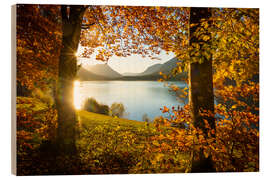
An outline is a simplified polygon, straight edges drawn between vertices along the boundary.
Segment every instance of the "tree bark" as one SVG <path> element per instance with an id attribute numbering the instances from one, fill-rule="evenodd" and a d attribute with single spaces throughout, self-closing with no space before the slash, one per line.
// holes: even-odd
<path id="1" fill-rule="evenodd" d="M 214 111 L 214 103 L 213 84 L 212 61 L 212 57 L 210 53 L 210 60 L 203 56 L 197 57 L 194 55 L 190 55 L 191 58 L 195 57 L 195 58 L 202 58 L 200 62 L 191 62 L 189 69 L 189 86 L 190 88 L 189 99 L 194 126 L 203 130 L 205 136 L 206 138 L 208 133 L 203 120 L 207 120 L 211 128 L 215 130 L 215 121 L 214 117 L 204 116 L 200 115 L 200 110 L 206 110 L 211 113 L 215 112 Z M 190 28 L 190 46 L 193 43 L 201 43 L 201 44 L 205 43 L 210 44 L 211 42 L 211 38 L 206 41 L 199 40 L 195 33 L 199 26 L 201 20 L 208 20 L 211 16 L 211 8 L 191 8 L 190 13 L 190 24 L 196 24 Z M 207 158 L 205 158 L 202 149 L 199 154 L 199 158 L 197 160 L 193 160 L 191 172 L 214 172 L 213 163 L 210 156 Z M 211 37 L 211 34 L 205 32 L 202 33 Z M 196 51 L 202 51 L 201 48 Z"/>
<path id="2" fill-rule="evenodd" d="M 59 74 L 57 92 L 56 100 L 57 104 L 58 118 L 57 141 L 58 147 L 59 152 L 66 154 L 76 154 L 76 146 L 75 142 L 76 134 L 76 116 L 73 101 L 73 85 L 74 81 L 77 71 L 77 59 L 75 55 L 79 44 L 81 28 L 82 20 L 85 9 L 85 7 L 80 5 L 73 5 L 68 7 L 64 5 L 61 6 L 62 22 L 62 47 L 59 60 Z"/>

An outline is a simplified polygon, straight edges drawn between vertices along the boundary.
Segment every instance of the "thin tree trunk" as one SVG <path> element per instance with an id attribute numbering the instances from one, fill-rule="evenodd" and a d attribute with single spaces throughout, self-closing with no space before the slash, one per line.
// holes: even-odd
<path id="1" fill-rule="evenodd" d="M 212 113 L 214 112 L 214 105 L 213 82 L 212 63 L 212 59 L 208 60 L 205 56 L 200 56 L 202 59 L 202 63 L 196 62 L 190 63 L 189 76 L 189 80 L 190 90 L 189 99 L 192 115 L 194 126 L 203 130 L 206 138 L 207 134 L 207 130 L 204 123 L 203 119 L 207 120 L 211 128 L 215 129 L 215 121 L 214 117 L 204 117 L 200 114 L 200 110 L 206 110 Z M 210 156 L 207 158 L 205 158 L 202 149 L 197 160 L 193 159 L 191 172 L 213 172 L 214 170 L 212 161 Z M 211 8 L 191 8 L 190 13 L 190 24 L 199 24 L 201 20 L 208 20 L 211 16 Z M 190 28 L 190 46 L 193 43 L 205 43 L 210 44 L 211 40 L 205 41 L 200 40 L 194 35 L 199 25 L 196 25 Z M 211 36 L 209 33 L 205 32 L 204 36 L 205 35 Z M 197 51 L 202 51 L 201 48 Z M 195 55 L 191 56 L 192 59 Z"/>
<path id="2" fill-rule="evenodd" d="M 73 87 L 74 79 L 76 75 L 77 71 L 77 59 L 75 55 L 77 51 L 78 46 L 80 38 L 81 27 L 83 15 L 85 10 L 85 6 L 76 5 L 68 7 L 63 5 L 61 6 L 62 22 L 62 30 L 63 34 L 62 41 L 62 47 L 59 62 L 59 74 L 57 94 L 57 102 L 58 120 L 57 141 L 58 147 L 59 152 L 66 154 L 75 154 L 76 152 L 75 140 L 76 134 L 76 118 L 75 111 L 73 103 Z"/>

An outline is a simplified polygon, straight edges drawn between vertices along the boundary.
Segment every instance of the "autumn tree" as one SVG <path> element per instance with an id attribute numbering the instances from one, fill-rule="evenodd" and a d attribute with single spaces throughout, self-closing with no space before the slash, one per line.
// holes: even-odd
<path id="1" fill-rule="evenodd" d="M 29 96 L 34 93 L 38 87 L 43 93 L 49 91 L 51 96 L 55 99 L 58 116 L 49 114 L 52 119 L 47 119 L 45 123 L 52 121 L 57 117 L 58 121 L 57 133 L 56 137 L 57 141 L 53 143 L 58 147 L 58 152 L 64 155 L 75 154 L 76 150 L 75 143 L 75 131 L 76 121 L 75 112 L 73 106 L 73 82 L 76 75 L 77 66 L 77 62 L 75 54 L 79 43 L 80 37 L 82 19 L 86 6 L 73 6 L 29 5 L 17 5 L 17 96 Z M 27 114 L 27 117 L 24 117 L 25 112 L 18 112 L 18 119 L 29 120 L 35 118 Z M 50 141 L 54 141 L 55 137 L 51 137 Z M 25 101 L 18 101 L 18 103 L 25 103 Z M 52 133 L 55 130 L 51 129 Z M 55 108 L 54 104 L 51 105 Z"/>
<path id="2" fill-rule="evenodd" d="M 189 98 L 192 115 L 194 126 L 203 130 L 207 137 L 207 129 L 205 129 L 205 125 L 204 120 L 207 120 L 210 125 L 212 129 L 215 129 L 215 121 L 214 117 L 209 116 L 205 117 L 200 114 L 200 111 L 204 110 L 212 114 L 214 113 L 214 104 L 213 81 L 212 65 L 211 42 L 211 32 L 207 32 L 207 27 L 204 29 L 201 25 L 202 21 L 208 25 L 209 21 L 211 17 L 211 8 L 190 8 L 190 23 L 192 27 L 190 27 L 190 45 L 197 48 L 192 49 L 190 53 L 190 60 L 191 58 L 189 73 L 189 85 L 190 91 Z M 199 160 L 193 163 L 191 172 L 201 172 L 214 171 L 214 169 L 211 158 L 210 156 L 206 158 L 205 157 L 202 150 L 200 154 Z"/>
<path id="3" fill-rule="evenodd" d="M 60 17 L 59 6 L 39 5 L 32 5 L 18 4 L 16 7 L 17 14 L 16 21 L 17 21 L 16 28 L 16 68 L 17 102 L 17 109 L 16 107 L 18 129 L 17 127 L 17 142 L 23 142 L 18 146 L 18 150 L 25 145 L 30 144 L 26 140 L 31 141 L 37 136 L 43 137 L 42 140 L 52 140 L 55 136 L 55 131 L 57 124 L 55 121 L 56 115 L 53 97 L 55 94 L 58 70 L 58 57 L 60 53 L 61 41 Z M 45 113 L 39 114 L 41 109 L 47 109 Z M 42 103 L 44 107 L 40 107 Z M 40 134 L 36 135 L 38 131 Z"/>
<path id="4" fill-rule="evenodd" d="M 58 129 L 57 142 L 59 145 L 60 152 L 64 152 L 69 154 L 74 154 L 76 151 L 75 139 L 76 135 L 76 117 L 73 102 L 73 84 L 76 76 L 77 70 L 77 59 L 76 54 L 79 43 L 82 23 L 82 20 L 86 6 L 76 5 L 69 6 L 63 5 L 61 6 L 62 28 L 62 46 L 60 55 L 59 60 L 59 73 L 57 91 L 57 100 L 58 122 Z"/>
<path id="5" fill-rule="evenodd" d="M 17 75 L 16 79 L 17 85 L 17 92 L 19 96 L 25 94 L 21 92 L 23 88 L 30 91 L 38 87 L 42 89 L 55 86 L 57 78 L 58 70 L 58 57 L 60 53 L 61 41 L 61 27 L 60 29 L 61 21 L 58 6 L 42 5 L 28 5 L 20 4 L 15 8 L 17 8 L 16 29 L 17 43 L 16 41 L 17 49 L 16 48 L 17 56 Z"/>
<path id="6" fill-rule="evenodd" d="M 204 43 L 194 43 L 190 47 L 190 55 L 197 53 L 198 58 L 202 52 L 212 60 L 213 86 L 215 89 L 214 93 L 216 98 L 215 111 L 201 109 L 199 115 L 203 119 L 201 127 L 191 124 L 193 118 L 190 114 L 190 107 L 186 106 L 183 108 L 172 108 L 171 113 L 171 118 L 164 118 L 159 120 L 168 124 L 184 123 L 189 124 L 190 131 L 179 130 L 169 136 L 175 137 L 172 142 L 179 142 L 179 147 L 185 152 L 194 151 L 200 160 L 206 160 L 211 156 L 212 161 L 201 161 L 214 165 L 215 171 L 258 171 L 259 163 L 258 157 L 259 153 L 258 139 L 259 135 L 258 128 L 259 115 L 258 90 L 259 86 L 258 82 L 259 48 L 259 13 L 258 9 L 242 9 L 218 8 L 212 10 L 212 15 L 210 19 L 201 19 L 201 21 L 190 25 L 191 29 L 195 25 L 196 31 L 193 35 L 197 40 L 201 39 L 207 42 L 211 37 L 211 47 Z M 191 171 L 202 171 L 203 167 L 199 160 L 200 166 L 194 170 L 194 166 L 199 162 L 193 161 Z M 213 118 L 215 116 L 216 121 L 212 128 L 208 120 Z M 170 111 L 167 107 L 163 107 L 163 113 L 169 113 Z M 211 167 L 205 171 L 214 170 Z M 158 136 L 158 140 L 165 139 Z M 204 65 L 204 61 L 198 62 Z M 167 138 L 164 142 L 171 139 Z"/>
<path id="7" fill-rule="evenodd" d="M 58 71 L 58 61 L 61 45 L 61 18 L 59 10 L 59 6 L 22 4 L 18 4 L 16 7 L 16 81 L 17 88 L 16 107 L 16 118 L 17 130 L 16 134 L 17 170 L 17 174 L 28 174 L 42 166 L 41 163 L 42 161 L 35 163 L 42 158 L 37 152 L 44 142 L 52 141 L 56 138 L 57 114 L 53 98 L 55 94 Z M 34 168 L 29 171 L 28 165 L 31 164 Z"/>

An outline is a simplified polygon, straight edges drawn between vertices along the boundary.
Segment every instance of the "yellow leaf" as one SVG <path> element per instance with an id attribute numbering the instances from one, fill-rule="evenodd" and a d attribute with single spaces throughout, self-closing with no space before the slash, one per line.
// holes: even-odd
<path id="1" fill-rule="evenodd" d="M 155 144 L 153 145 L 160 146 L 159 142 L 156 140 L 151 143 Z"/>
<path id="2" fill-rule="evenodd" d="M 202 152 L 204 153 L 205 158 L 208 158 L 209 154 L 207 151 Z"/>
<path id="3" fill-rule="evenodd" d="M 205 37 L 204 35 L 202 39 L 205 41 L 209 40 L 210 38 L 210 36 L 205 35 Z"/>
<path id="4" fill-rule="evenodd" d="M 156 161 L 160 161 L 161 158 L 164 157 L 164 154 L 158 153 L 156 156 Z"/>

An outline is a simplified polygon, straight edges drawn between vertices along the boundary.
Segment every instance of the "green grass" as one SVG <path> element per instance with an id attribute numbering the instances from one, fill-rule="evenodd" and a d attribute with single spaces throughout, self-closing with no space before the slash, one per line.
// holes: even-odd
<path id="1" fill-rule="evenodd" d="M 117 129 L 117 131 L 129 131 L 137 134 L 138 135 L 145 135 L 145 133 L 150 133 L 144 128 L 146 128 L 146 124 L 147 123 L 138 121 L 121 118 L 108 116 L 100 114 L 84 111 L 78 111 L 77 114 L 78 119 L 79 123 L 80 126 L 85 129 L 92 129 L 101 126 L 105 126 L 103 127 L 110 126 L 110 130 L 118 128 Z M 149 128 L 149 129 L 153 129 L 153 125 L 151 124 L 150 123 Z M 143 134 L 140 133 L 144 132 L 143 133 Z"/>
<path id="2" fill-rule="evenodd" d="M 77 147 L 80 152 L 80 157 L 82 164 L 82 172 L 98 174 L 108 173 L 112 174 L 117 173 L 150 173 L 173 172 L 183 172 L 183 166 L 178 163 L 180 159 L 186 158 L 180 153 L 177 154 L 169 152 L 164 155 L 157 151 L 153 151 L 154 149 L 151 138 L 155 135 L 159 135 L 159 133 L 153 125 L 142 122 L 120 118 L 103 115 L 85 111 L 78 111 L 77 113 L 80 129 L 80 136 L 77 142 Z M 173 158 L 176 163 L 174 167 L 167 168 L 166 164 L 166 159 L 172 161 Z"/>
<path id="3" fill-rule="evenodd" d="M 145 143 L 150 134 L 154 134 L 153 133 L 150 128 L 146 127 L 145 123 L 131 120 L 107 116 L 90 112 L 82 111 L 77 111 L 78 118 L 80 129 L 80 137 L 77 143 L 80 154 L 81 161 L 83 162 L 86 173 L 128 173 L 138 162 L 138 158 L 143 152 Z M 90 169 L 91 172 L 87 172 Z"/>
<path id="4" fill-rule="evenodd" d="M 143 127 L 146 124 L 143 122 L 132 120 L 121 118 L 108 116 L 100 114 L 89 112 L 81 110 L 82 111 L 77 111 L 78 119 L 81 124 L 85 126 L 92 127 L 98 125 L 109 123 L 114 127 L 120 125 L 121 125 L 122 128 L 130 128 L 135 129 Z"/>

